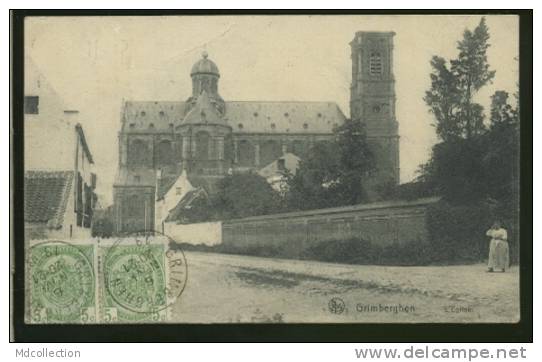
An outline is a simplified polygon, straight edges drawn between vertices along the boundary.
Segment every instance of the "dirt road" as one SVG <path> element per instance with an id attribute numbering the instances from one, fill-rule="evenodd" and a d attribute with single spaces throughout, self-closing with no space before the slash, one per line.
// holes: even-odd
<path id="1" fill-rule="evenodd" d="M 409 267 L 361 266 L 305 261 L 300 261 L 207 253 L 187 252 L 188 272 L 188 283 L 184 291 L 172 308 L 172 322 L 206 323 L 243 322 L 295 322 L 302 323 L 335 322 L 386 322 L 390 323 L 407 322 L 516 322 L 519 317 L 519 270 L 516 266 L 506 273 L 486 273 L 484 265 Z"/>

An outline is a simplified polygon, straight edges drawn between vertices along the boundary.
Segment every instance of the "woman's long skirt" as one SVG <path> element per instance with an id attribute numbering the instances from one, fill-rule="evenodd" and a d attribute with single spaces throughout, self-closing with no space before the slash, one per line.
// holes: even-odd
<path id="1" fill-rule="evenodd" d="M 509 268 L 509 249 L 508 242 L 500 240 L 492 239 L 490 243 L 489 257 L 488 264 L 488 268 L 496 270 L 505 270 Z"/>

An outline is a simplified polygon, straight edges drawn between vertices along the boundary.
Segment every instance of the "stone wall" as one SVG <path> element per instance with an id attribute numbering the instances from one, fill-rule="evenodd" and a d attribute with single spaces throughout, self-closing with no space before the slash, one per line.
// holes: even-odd
<path id="1" fill-rule="evenodd" d="M 417 242 L 423 242 L 427 240 L 426 213 L 427 207 L 436 202 L 439 198 L 428 198 L 411 201 L 384 202 L 344 207 L 271 215 L 227 221 L 223 222 L 222 233 L 222 242 L 224 246 L 239 249 L 263 247 L 278 247 L 286 249 L 295 255 L 305 249 L 324 241 L 360 238 L 381 246 L 398 243 Z"/>

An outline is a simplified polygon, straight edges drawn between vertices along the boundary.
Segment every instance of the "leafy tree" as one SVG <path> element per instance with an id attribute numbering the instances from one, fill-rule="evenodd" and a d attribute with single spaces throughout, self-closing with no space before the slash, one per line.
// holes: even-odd
<path id="1" fill-rule="evenodd" d="M 504 91 L 497 91 L 492 97 L 490 126 L 486 136 L 486 151 L 484 155 L 484 165 L 488 187 L 489 196 L 497 200 L 505 201 L 506 203 L 517 202 L 513 199 L 518 197 L 519 164 L 519 116 L 517 107 L 512 106 L 508 101 L 508 93 Z"/>
<path id="2" fill-rule="evenodd" d="M 468 29 L 464 31 L 463 38 L 458 44 L 457 48 L 459 52 L 458 57 L 447 62 L 444 58 L 436 56 L 431 60 L 432 71 L 431 76 L 431 87 L 426 93 L 424 99 L 435 117 L 437 135 L 444 141 L 456 138 L 464 138 L 468 139 L 484 131 L 484 120 L 483 107 L 473 100 L 477 92 L 494 78 L 496 72 L 491 70 L 487 58 L 487 50 L 490 46 L 489 41 L 490 35 L 484 18 L 482 18 L 478 26 L 472 31 Z"/>
<path id="3" fill-rule="evenodd" d="M 219 181 L 217 187 L 216 193 L 211 197 L 211 206 L 214 210 L 215 218 L 224 220 L 238 218 L 268 214 L 278 212 L 280 200 L 279 194 L 269 184 L 265 178 L 253 173 L 245 173 L 229 175 Z"/>
<path id="4" fill-rule="evenodd" d="M 336 188 L 340 173 L 340 163 L 339 150 L 336 144 L 331 142 L 319 143 L 310 149 L 306 158 L 301 160 L 296 174 L 289 179 L 289 189 L 286 195 L 288 208 L 291 210 L 299 210 L 330 207 L 339 205 L 340 201 L 336 196 Z"/>
<path id="5" fill-rule="evenodd" d="M 509 94 L 505 91 L 500 90 L 494 93 L 491 98 L 491 107 L 490 128 L 506 127 L 510 127 L 509 126 L 513 129 L 517 128 L 518 122 L 519 121 L 518 108 L 513 106 L 508 102 Z"/>
<path id="6" fill-rule="evenodd" d="M 289 208 L 295 210 L 330 207 L 356 204 L 366 201 L 367 197 L 364 188 L 364 179 L 374 168 L 374 159 L 367 142 L 364 127 L 360 120 L 346 120 L 342 125 L 334 129 L 335 137 L 333 141 L 316 144 L 310 151 L 308 155 L 300 164 L 295 176 L 291 177 L 287 196 Z"/>

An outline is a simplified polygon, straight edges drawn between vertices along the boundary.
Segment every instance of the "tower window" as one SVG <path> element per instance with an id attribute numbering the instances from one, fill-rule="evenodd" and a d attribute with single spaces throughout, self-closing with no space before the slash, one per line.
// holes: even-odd
<path id="1" fill-rule="evenodd" d="M 378 105 L 374 105 L 372 109 L 373 111 L 373 113 L 380 113 L 381 109 L 382 108 Z"/>
<path id="2" fill-rule="evenodd" d="M 372 75 L 381 75 L 382 73 L 382 58 L 380 53 L 378 52 L 372 52 L 370 56 L 369 67 L 371 76 Z"/>
<path id="3" fill-rule="evenodd" d="M 253 113 L 254 117 L 258 117 L 258 112 L 255 112 Z"/>
<path id="4" fill-rule="evenodd" d="M 145 116 L 146 114 L 146 112 L 145 111 L 141 111 L 140 114 L 141 116 Z"/>
<path id="5" fill-rule="evenodd" d="M 149 128 L 154 128 L 154 124 L 152 123 L 150 123 L 149 126 Z"/>
<path id="6" fill-rule="evenodd" d="M 320 114 L 319 112 L 317 115 L 318 118 L 321 118 L 322 116 L 321 112 Z"/>
<path id="7" fill-rule="evenodd" d="M 160 116 L 164 116 L 165 115 L 164 111 L 160 111 L 159 114 Z"/>
<path id="8" fill-rule="evenodd" d="M 241 123 L 239 123 L 238 126 L 239 129 L 243 129 L 243 124 Z"/>
<path id="9" fill-rule="evenodd" d="M 308 129 L 308 124 L 306 123 L 304 123 L 303 126 L 304 129 Z"/>
<path id="10" fill-rule="evenodd" d="M 275 129 L 276 127 L 275 123 L 272 123 L 271 126 L 272 129 Z"/>
<path id="11" fill-rule="evenodd" d="M 285 115 L 283 116 L 288 117 L 289 115 L 289 113 L 287 112 L 283 114 Z"/>
<path id="12" fill-rule="evenodd" d="M 38 114 L 39 112 L 39 108 L 38 110 L 39 104 L 39 97 L 37 96 L 25 96 L 24 99 L 24 114 Z"/>

